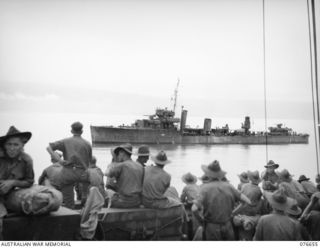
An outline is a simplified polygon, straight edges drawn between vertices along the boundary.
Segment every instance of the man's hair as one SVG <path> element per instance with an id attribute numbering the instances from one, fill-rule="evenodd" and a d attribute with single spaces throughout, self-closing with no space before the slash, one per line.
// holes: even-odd
<path id="1" fill-rule="evenodd" d="M 83 127 L 82 123 L 78 122 L 74 122 L 71 126 L 73 134 L 74 133 L 80 134 L 84 131 L 83 130 L 82 131 Z"/>

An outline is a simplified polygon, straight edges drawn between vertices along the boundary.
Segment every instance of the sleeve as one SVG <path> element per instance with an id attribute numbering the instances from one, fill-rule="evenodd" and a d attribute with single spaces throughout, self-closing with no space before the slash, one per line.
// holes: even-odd
<path id="1" fill-rule="evenodd" d="M 34 178 L 33 163 L 32 159 L 28 154 L 24 153 L 22 155 L 22 165 L 16 173 L 18 173 L 20 176 L 15 177 L 15 181 L 14 186 L 16 187 L 23 188 L 27 188 L 32 186 L 34 182 Z"/>
<path id="2" fill-rule="evenodd" d="M 234 186 L 230 184 L 231 190 L 233 195 L 237 201 L 239 201 L 241 196 L 241 192 L 234 187 Z"/>
<path id="3" fill-rule="evenodd" d="M 167 188 L 169 188 L 171 183 L 171 177 L 169 173 L 168 175 Z"/>
<path id="4" fill-rule="evenodd" d="M 26 161 L 26 171 L 25 180 L 27 183 L 26 187 L 29 187 L 33 185 L 34 181 L 34 174 L 33 165 L 33 161 L 30 156 L 30 158 Z"/>
<path id="5" fill-rule="evenodd" d="M 109 174 L 113 167 L 115 167 L 117 163 L 115 162 L 111 162 L 111 163 L 107 165 L 107 168 L 104 174 L 105 176 L 110 177 Z"/>
<path id="6" fill-rule="evenodd" d="M 49 143 L 49 144 L 53 151 L 58 150 L 64 153 L 65 151 L 65 149 L 64 140 L 60 140 L 55 142 Z"/>
<path id="7" fill-rule="evenodd" d="M 90 162 L 92 159 L 92 147 L 89 142 L 89 152 Z"/>
<path id="8" fill-rule="evenodd" d="M 113 178 L 111 177 L 116 177 L 114 178 L 118 179 L 121 173 L 122 169 L 122 167 L 125 165 L 121 163 L 122 164 L 119 164 L 116 166 L 111 167 L 107 176 Z"/>

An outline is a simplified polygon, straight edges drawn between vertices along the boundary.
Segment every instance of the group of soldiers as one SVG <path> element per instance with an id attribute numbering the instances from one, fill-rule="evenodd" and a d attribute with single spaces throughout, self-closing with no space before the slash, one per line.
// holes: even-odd
<path id="1" fill-rule="evenodd" d="M 180 206 L 186 214 L 183 230 L 185 239 L 194 240 L 320 240 L 320 177 L 317 177 L 317 186 L 302 174 L 297 182 L 288 170 L 276 171 L 279 165 L 270 160 L 265 166 L 265 171 L 261 174 L 257 171 L 247 171 L 238 176 L 241 182 L 236 189 L 227 179 L 226 172 L 222 170 L 219 161 L 215 160 L 207 165 L 202 165 L 203 176 L 199 178 L 202 185 L 197 185 L 197 177 L 189 173 L 182 176 L 182 181 L 186 184 L 181 195 L 170 185 L 171 177 L 164 169 L 165 165 L 171 162 L 164 151 L 158 152 L 156 156 L 151 156 L 149 147 L 144 145 L 139 147 L 137 153 L 133 153 L 133 148 L 131 144 L 123 144 L 111 149 L 112 159 L 104 174 L 96 165 L 96 160 L 92 153 L 92 148 L 89 142 L 82 138 L 83 126 L 80 122 L 76 122 L 71 125 L 72 136 L 48 144 L 47 150 L 51 157 L 52 165 L 45 169 L 39 179 L 38 183 L 58 189 L 62 193 L 64 207 L 75 209 L 75 187 L 81 194 L 81 204 L 85 204 L 89 190 L 93 186 L 97 187 L 105 202 L 105 207 L 118 208 L 168 208 Z M 34 181 L 33 163 L 31 157 L 24 152 L 24 146 L 33 135 L 29 132 L 21 132 L 12 125 L 5 136 L 0 137 L 0 221 L 7 214 L 6 203 L 6 197 L 13 190 L 19 188 L 27 188 L 33 185 Z M 155 165 L 145 166 L 150 157 Z M 132 158 L 133 154 L 139 156 L 135 162 Z M 105 184 L 104 176 L 108 177 Z"/>

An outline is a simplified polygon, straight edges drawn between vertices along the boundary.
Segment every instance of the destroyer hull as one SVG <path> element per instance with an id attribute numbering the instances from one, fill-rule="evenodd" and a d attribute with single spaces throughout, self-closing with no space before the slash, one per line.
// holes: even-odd
<path id="1" fill-rule="evenodd" d="M 91 136 L 93 145 L 96 146 L 106 144 L 121 143 L 144 144 L 247 144 L 308 144 L 308 135 L 297 135 L 275 136 L 253 135 L 218 136 L 210 135 L 181 135 L 177 130 L 155 129 L 116 128 L 112 127 L 96 126 L 91 126 Z"/>

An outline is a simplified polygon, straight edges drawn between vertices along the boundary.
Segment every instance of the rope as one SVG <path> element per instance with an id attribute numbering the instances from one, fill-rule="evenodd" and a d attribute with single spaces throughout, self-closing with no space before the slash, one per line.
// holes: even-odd
<path id="1" fill-rule="evenodd" d="M 265 123 L 265 135 L 266 141 L 265 139 L 266 155 L 266 165 L 268 161 L 268 145 L 267 126 L 267 104 L 266 81 L 266 51 L 265 32 L 266 34 L 265 27 L 265 0 L 262 0 L 262 4 L 263 20 L 263 71 L 264 89 L 264 105 Z"/>
<path id="2" fill-rule="evenodd" d="M 317 174 L 319 174 L 319 168 L 318 139 L 317 135 L 316 118 L 315 104 L 314 93 L 314 84 L 317 92 L 318 92 L 318 87 L 317 83 L 318 79 L 317 72 L 317 62 L 316 37 L 316 33 L 314 5 L 314 0 L 310 0 L 312 1 L 311 11 L 310 8 L 309 0 L 307 0 L 308 21 L 309 35 L 310 58 L 311 70 L 311 86 L 312 94 L 313 116 L 314 129 L 315 137 L 315 143 L 317 167 Z M 312 35 L 310 17 L 311 13 L 309 12 L 312 11 L 313 15 L 313 26 L 314 28 L 313 32 L 314 41 L 313 39 L 314 45 L 314 53 L 313 55 L 312 44 Z M 319 102 L 318 95 L 316 92 L 317 97 L 317 103 L 319 107 Z M 319 118 L 319 108 L 318 111 L 318 123 L 320 123 Z M 314 56 L 315 63 L 313 63 L 313 58 Z M 313 70 L 315 67 L 315 71 Z"/>

